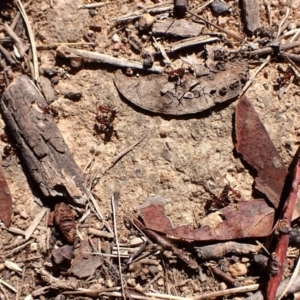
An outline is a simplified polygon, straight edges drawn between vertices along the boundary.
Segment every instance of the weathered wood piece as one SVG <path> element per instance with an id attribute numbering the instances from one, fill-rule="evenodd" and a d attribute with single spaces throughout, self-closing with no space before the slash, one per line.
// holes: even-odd
<path id="1" fill-rule="evenodd" d="M 195 37 L 200 35 L 204 27 L 203 25 L 183 19 L 178 19 L 172 20 L 166 19 L 168 20 L 161 20 L 157 21 L 153 24 L 152 31 L 155 36 L 161 35 L 168 36 L 178 37 L 182 38 L 186 38 Z"/>
<path id="2" fill-rule="evenodd" d="M 14 79 L 5 91 L 1 100 L 1 107 L 3 116 L 7 127 L 16 145 L 17 151 L 26 165 L 30 173 L 40 188 L 44 195 L 48 197 L 63 196 L 70 202 L 77 205 L 84 205 L 88 199 L 87 192 L 83 184 L 84 180 L 82 173 L 72 157 L 56 124 L 52 116 L 44 113 L 43 107 L 47 106 L 47 102 L 39 92 L 31 81 L 25 74 Z"/>
<path id="3" fill-rule="evenodd" d="M 254 34 L 255 30 L 256 30 L 261 27 L 260 21 L 259 2 L 258 0 L 242 0 L 241 3 L 244 17 L 245 27 L 249 34 Z"/>
<path id="4" fill-rule="evenodd" d="M 212 107 L 218 103 L 221 103 L 237 97 L 247 79 L 248 75 L 247 65 L 241 64 L 229 64 L 225 66 L 225 70 L 218 73 L 212 73 L 208 70 L 208 75 L 197 78 L 190 74 L 186 74 L 180 79 L 180 83 L 169 80 L 168 75 L 164 74 L 160 75 L 149 75 L 137 77 L 128 77 L 123 74 L 121 70 L 117 71 L 115 77 L 115 84 L 118 90 L 127 100 L 140 107 L 149 111 L 169 115 L 180 115 L 197 113 L 203 111 Z"/>
<path id="5" fill-rule="evenodd" d="M 5 175 L 3 171 L 1 164 L 0 167 L 0 220 L 4 223 L 7 228 L 10 226 L 12 215 L 12 199 L 6 180 Z"/>

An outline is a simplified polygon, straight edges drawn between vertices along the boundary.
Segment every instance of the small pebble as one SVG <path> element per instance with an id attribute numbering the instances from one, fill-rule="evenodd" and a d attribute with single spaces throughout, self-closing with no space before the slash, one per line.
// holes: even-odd
<path id="1" fill-rule="evenodd" d="M 231 12 L 228 5 L 224 2 L 219 0 L 214 0 L 216 1 L 212 2 L 210 6 L 212 11 L 214 12 L 212 13 L 219 14 L 227 14 Z"/>
<path id="2" fill-rule="evenodd" d="M 97 14 L 96 10 L 92 9 L 90 9 L 89 12 L 90 16 L 93 17 L 96 15 L 97 15 Z"/>
<path id="3" fill-rule="evenodd" d="M 220 290 L 226 290 L 227 289 L 227 285 L 223 282 L 221 282 L 219 288 L 220 286 Z"/>
<path id="4" fill-rule="evenodd" d="M 154 266 L 152 265 L 148 267 L 149 272 L 153 275 L 156 275 L 159 271 L 157 267 L 158 266 Z"/>
<path id="5" fill-rule="evenodd" d="M 0 264 L 0 272 L 4 270 L 5 269 L 5 265 L 4 264 Z"/>
<path id="6" fill-rule="evenodd" d="M 128 13 L 129 9 L 127 5 L 125 5 L 125 4 L 121 6 L 120 11 L 121 14 L 125 14 Z"/>
<path id="7" fill-rule="evenodd" d="M 112 37 L 113 42 L 117 43 L 120 42 L 120 36 L 119 38 L 118 34 L 115 33 Z"/>
<path id="8" fill-rule="evenodd" d="M 32 252 L 36 252 L 38 249 L 38 243 L 31 243 L 30 246 L 30 251 Z"/>
<path id="9" fill-rule="evenodd" d="M 82 96 L 82 93 L 80 92 L 69 92 L 65 94 L 64 97 L 64 98 L 68 98 L 68 99 L 76 101 L 80 100 Z"/>
<path id="10" fill-rule="evenodd" d="M 114 285 L 111 279 L 108 279 L 106 283 L 106 286 L 109 288 L 113 287 Z"/>
<path id="11" fill-rule="evenodd" d="M 129 278 L 127 281 L 128 285 L 132 286 L 133 288 L 136 284 L 136 282 L 134 278 Z"/>
<path id="12" fill-rule="evenodd" d="M 152 26 L 153 23 L 155 18 L 148 13 L 144 13 L 146 14 L 141 15 L 138 22 L 138 26 L 139 30 L 143 30 L 147 29 Z"/>
<path id="13" fill-rule="evenodd" d="M 157 281 L 158 286 L 163 286 L 164 284 L 164 280 L 165 279 L 161 278 Z"/>
<path id="14" fill-rule="evenodd" d="M 20 216 L 25 219 L 29 218 L 28 217 L 28 215 L 26 211 L 26 210 L 24 210 L 20 212 Z"/>

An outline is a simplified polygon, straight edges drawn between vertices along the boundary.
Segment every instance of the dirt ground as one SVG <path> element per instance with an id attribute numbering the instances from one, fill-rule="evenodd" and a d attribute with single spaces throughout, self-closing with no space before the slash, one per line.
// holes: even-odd
<path id="1" fill-rule="evenodd" d="M 218 196 L 228 183 L 248 199 L 255 197 L 253 172 L 241 160 L 235 151 L 234 118 L 236 99 L 219 105 L 200 113 L 178 117 L 155 114 L 139 108 L 120 96 L 114 84 L 115 67 L 88 61 L 79 68 L 72 68 L 69 60 L 57 57 L 55 47 L 43 49 L 38 46 L 39 69 L 56 68 L 59 75 L 59 82 L 53 86 L 57 96 L 52 105 L 59 113 L 57 124 L 76 162 L 85 175 L 88 183 L 94 174 L 98 174 L 99 180 L 92 191 L 106 220 L 112 225 L 111 197 L 115 191 L 120 192 L 117 217 L 117 226 L 120 243 L 128 245 L 138 233 L 131 228 L 126 227 L 125 217 L 131 214 L 136 216 L 139 208 L 149 196 L 161 196 L 167 200 L 166 213 L 175 225 L 187 224 L 195 229 L 206 214 L 204 207 L 211 196 L 205 188 Z M 139 34 L 134 21 L 126 22 L 119 25 L 109 20 L 136 10 L 138 5 L 151 5 L 158 1 L 104 1 L 107 5 L 94 9 L 78 9 L 79 5 L 91 3 L 89 1 L 53 0 L 53 7 L 47 0 L 33 0 L 26 10 L 34 30 L 37 45 L 60 43 L 86 43 L 82 36 L 89 31 L 89 26 L 97 24 L 101 27 L 101 32 L 92 32 L 97 46 L 73 46 L 82 49 L 96 51 L 117 57 L 140 60 L 140 56 L 127 45 L 126 52 L 115 51 L 111 33 L 120 28 L 117 34 L 120 40 L 126 37 L 126 28 Z M 280 100 L 276 87 L 281 68 L 286 69 L 287 63 L 272 57 L 270 62 L 255 78 L 246 94 L 264 124 L 287 167 L 290 163 L 299 145 L 300 127 L 300 88 L 295 79 Z M 191 271 L 179 264 L 157 256 L 157 269 L 164 275 L 144 289 L 157 273 L 132 276 L 134 272 L 125 269 L 124 274 L 128 286 L 138 288 L 144 292 L 153 291 L 184 297 L 191 297 L 231 287 L 219 279 L 213 277 L 204 265 L 200 271 Z M 25 269 L 25 258 L 36 257 L 39 263 L 46 266 L 51 260 L 49 252 L 43 250 L 42 241 L 46 234 L 47 221 L 45 216 L 34 233 L 37 239 L 32 238 L 27 248 L 14 252 L 8 247 L 23 237 L 1 229 L 0 244 L 0 278 L 17 288 L 22 287 L 19 300 L 48 284 L 32 268 L 27 267 L 24 274 L 7 268 L 3 262 L 8 259 Z M 40 193 L 36 191 L 33 182 L 29 184 L 21 163 L 13 156 L 12 161 L 4 170 L 13 199 L 13 210 L 12 227 L 26 230 L 41 209 L 38 199 Z M 229 15 L 217 17 L 207 7 L 202 15 L 250 42 L 256 39 L 245 35 L 238 1 L 226 1 L 233 11 Z M 114 107 L 117 112 L 114 122 L 114 133 L 109 141 L 105 141 L 104 134 L 94 129 L 98 104 Z M 94 276 L 79 280 L 79 287 L 110 288 L 121 285 L 117 277 L 98 270 Z M 103 223 L 92 211 L 83 222 L 77 225 L 82 238 L 88 237 L 88 227 L 103 229 Z M 287 8 L 284 1 L 272 1 L 272 22 L 274 29 L 283 17 Z M 28 299 L 90 299 L 90 296 L 65 295 L 66 298 L 55 298 L 62 290 L 52 290 Z M 109 170 L 103 174 L 111 164 L 115 156 L 142 138 L 145 138 Z M 292 9 L 290 18 L 294 27 L 299 27 L 299 1 L 293 1 L 296 9 Z M 256 283 L 252 276 L 261 276 L 251 269 L 251 263 L 245 258 L 242 262 L 249 272 L 243 278 Z M 203 52 L 203 47 L 194 48 L 171 56 L 171 60 L 180 60 L 180 55 Z M 17 299 L 14 292 L 2 285 L 1 299 Z M 261 22 L 264 26 L 268 24 L 266 6 L 260 1 Z M 145 48 L 154 50 L 149 33 L 144 33 L 144 37 L 140 36 Z M 83 95 L 78 102 L 63 97 L 69 92 L 79 92 Z M 61 279 L 69 277 L 65 270 L 59 273 L 48 268 L 49 272 Z M 16 7 L 8 5 L 7 14 L 13 18 L 17 11 Z M 254 62 L 249 64 L 250 77 L 259 65 Z M 237 49 L 241 44 L 229 37 L 232 49 Z M 201 5 L 203 1 L 190 1 L 191 10 Z M 162 37 L 162 42 L 165 46 L 173 40 Z M 299 48 L 294 48 L 291 53 L 299 53 Z M 4 147 L 6 143 L 0 142 L 0 147 Z M 1 36 L 6 36 L 2 29 Z M 76 221 L 80 219 L 79 212 Z M 5 124 L 1 121 L 3 129 Z"/>

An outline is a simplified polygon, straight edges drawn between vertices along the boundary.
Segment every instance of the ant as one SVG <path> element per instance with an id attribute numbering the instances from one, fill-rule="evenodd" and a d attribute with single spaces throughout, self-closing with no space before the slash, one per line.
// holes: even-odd
<path id="1" fill-rule="evenodd" d="M 242 196 L 240 192 L 237 190 L 233 189 L 230 185 L 231 184 L 226 184 L 223 189 L 220 195 L 221 196 L 217 196 L 213 193 L 206 187 L 204 187 L 206 191 L 210 194 L 212 198 L 208 203 L 206 206 L 206 209 L 213 210 L 215 210 L 223 208 L 231 203 L 232 201 L 235 202 L 242 200 Z"/>
<path id="2" fill-rule="evenodd" d="M 2 158 L 4 159 L 16 154 L 16 148 L 10 145 L 10 141 L 8 135 L 4 133 L 0 135 L 0 139 L 5 143 L 9 145 L 6 145 L 3 149 L 3 153 Z"/>
<path id="3" fill-rule="evenodd" d="M 169 79 L 172 80 L 182 79 L 185 73 L 185 69 L 183 68 L 179 68 L 177 69 L 171 70 L 168 75 L 169 75 Z"/>
<path id="4" fill-rule="evenodd" d="M 43 113 L 46 114 L 50 114 L 55 118 L 57 118 L 59 116 L 58 111 L 51 106 L 44 106 L 46 107 L 42 107 Z"/>
<path id="5" fill-rule="evenodd" d="M 3 149 L 3 153 L 2 157 L 5 158 L 9 157 L 16 154 L 16 148 L 13 147 L 9 145 L 6 145 Z"/>
<path id="6" fill-rule="evenodd" d="M 109 141 L 114 131 L 114 127 L 113 124 L 112 124 L 116 116 L 117 112 L 113 107 L 98 105 L 97 109 L 98 113 L 96 117 L 95 118 L 97 124 L 99 125 L 98 128 L 99 129 L 105 134 L 105 139 Z M 100 115 L 99 113 L 100 111 Z"/>

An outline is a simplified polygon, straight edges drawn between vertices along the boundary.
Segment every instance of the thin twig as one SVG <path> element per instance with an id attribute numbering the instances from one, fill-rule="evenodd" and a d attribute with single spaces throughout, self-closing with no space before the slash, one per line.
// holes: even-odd
<path id="1" fill-rule="evenodd" d="M 38 60 L 37 56 L 36 45 L 34 36 L 30 23 L 23 5 L 21 1 L 22 0 L 17 0 L 17 5 L 24 20 L 25 24 L 27 28 L 28 33 L 32 51 L 33 62 L 34 68 L 34 72 L 33 77 L 35 82 L 38 82 L 39 80 L 39 75 Z"/>
<path id="2" fill-rule="evenodd" d="M 194 13 L 197 13 L 201 11 L 213 2 L 214 2 L 214 0 L 210 0 L 208 1 L 204 4 L 197 8 L 191 11 Z"/>
<path id="3" fill-rule="evenodd" d="M 28 240 L 31 236 L 42 219 L 47 211 L 47 208 L 42 208 L 40 212 L 38 213 L 33 221 L 30 225 L 25 231 L 25 239 Z"/>
<path id="4" fill-rule="evenodd" d="M 257 67 L 257 69 L 253 75 L 248 81 L 243 88 L 241 92 L 240 92 L 238 97 L 240 98 L 249 87 L 250 86 L 257 75 L 267 64 L 270 60 L 271 56 L 269 55 L 261 65 L 258 69 Z"/>
<path id="5" fill-rule="evenodd" d="M 300 34 L 300 28 L 299 28 L 291 39 L 290 42 L 294 42 L 293 41 L 297 40 Z"/>
<path id="6" fill-rule="evenodd" d="M 100 208 L 98 203 L 90 191 L 89 193 L 89 197 L 93 204 L 95 208 L 97 213 L 100 218 L 104 223 L 104 224 L 108 230 L 112 233 L 113 233 L 113 231 L 108 223 L 105 219 L 101 212 Z"/>
<path id="7" fill-rule="evenodd" d="M 171 66 L 172 64 L 171 60 L 170 59 L 166 53 L 166 52 L 162 45 L 158 42 L 157 41 L 153 35 L 152 39 L 153 38 L 155 46 L 156 46 L 162 55 L 164 59 L 164 63 Z"/>
<path id="8" fill-rule="evenodd" d="M 278 26 L 278 30 L 277 34 L 276 39 L 278 39 L 281 33 L 281 28 L 284 23 L 287 19 L 290 13 L 290 9 L 288 6 L 285 17 L 282 19 Z"/>
<path id="9" fill-rule="evenodd" d="M 5 21 L 4 26 L 4 28 L 9 36 L 12 38 L 18 50 L 20 57 L 20 58 L 24 58 L 26 56 L 25 49 L 25 48 L 22 42 L 18 36 L 16 34 Z"/>
<path id="10" fill-rule="evenodd" d="M 132 68 L 136 69 L 145 70 L 145 68 L 143 64 L 139 62 L 132 61 L 122 58 L 118 58 L 105 54 L 85 50 L 81 50 L 67 47 L 68 46 L 62 45 L 57 48 L 57 55 L 58 55 L 62 57 L 69 58 L 80 57 L 84 59 L 91 60 L 101 63 L 104 63 L 112 65 L 119 67 Z M 147 69 L 147 71 L 158 73 L 162 73 L 164 68 L 156 66 L 152 66 L 152 67 Z"/>
<path id="11" fill-rule="evenodd" d="M 299 255 L 298 260 L 296 266 L 292 275 L 288 283 L 284 289 L 281 295 L 278 299 L 279 300 L 284 297 L 291 286 L 294 282 L 296 278 L 298 275 L 300 268 L 300 257 Z"/>
<path id="12" fill-rule="evenodd" d="M 4 287 L 3 289 L 2 284 L 0 284 L 0 288 L 2 292 L 3 293 L 6 300 L 9 300 L 7 293 L 6 294 Z"/>
<path id="13" fill-rule="evenodd" d="M 264 4 L 267 10 L 268 18 L 269 25 L 271 28 L 272 24 L 272 19 L 271 10 L 271 6 L 270 1 L 266 0 L 264 0 Z"/>
<path id="14" fill-rule="evenodd" d="M 216 28 L 221 31 L 241 42 L 243 42 L 243 39 L 230 32 L 223 28 L 213 23 L 198 15 L 193 13 L 194 12 L 188 11 L 186 12 L 189 13 L 195 17 Z"/>
<path id="15" fill-rule="evenodd" d="M 12 291 L 16 293 L 17 293 L 17 290 L 12 286 L 6 282 L 4 281 L 0 278 L 0 284 L 4 285 L 5 286 L 11 290 Z"/>
<path id="16" fill-rule="evenodd" d="M 113 168 L 116 163 L 124 156 L 128 153 L 135 147 L 139 144 L 145 139 L 146 135 L 143 136 L 143 137 L 133 144 L 127 148 L 125 149 L 116 156 L 114 158 L 110 166 L 111 167 L 108 167 L 104 173 L 105 173 L 111 169 L 112 168 Z"/>
<path id="17" fill-rule="evenodd" d="M 79 5 L 78 8 L 79 9 L 85 8 L 88 9 L 101 7 L 106 5 L 105 3 L 101 2 L 97 3 L 95 3 L 83 5 Z"/>
<path id="18" fill-rule="evenodd" d="M 126 300 L 126 296 L 124 287 L 124 283 L 123 278 L 121 264 L 120 250 L 118 236 L 117 227 L 116 204 L 118 207 L 118 199 L 119 197 L 115 192 L 112 197 L 111 204 L 112 204 L 113 222 L 114 226 L 115 240 L 117 248 L 118 262 L 119 274 L 121 283 L 122 293 L 123 298 Z"/>

